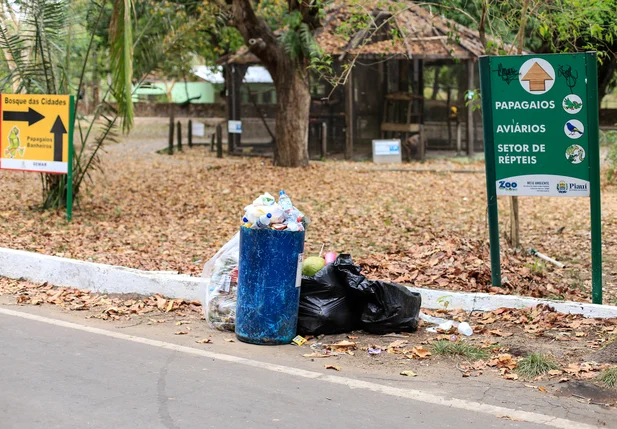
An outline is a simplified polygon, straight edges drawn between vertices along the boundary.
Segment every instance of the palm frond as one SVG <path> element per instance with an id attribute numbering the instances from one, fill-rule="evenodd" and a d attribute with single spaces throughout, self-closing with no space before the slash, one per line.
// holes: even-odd
<path id="1" fill-rule="evenodd" d="M 83 162 L 81 161 L 85 148 L 86 147 L 82 147 L 82 151 L 77 159 L 74 172 L 74 193 L 78 194 L 80 187 L 85 179 L 89 177 L 90 173 L 99 166 L 99 153 L 103 148 L 104 143 L 109 142 L 116 142 L 118 138 L 117 129 L 117 121 L 119 113 L 110 103 L 102 103 L 100 107 L 99 115 L 101 124 L 98 132 L 92 144 L 88 146 L 87 153 Z"/>
<path id="2" fill-rule="evenodd" d="M 133 7 L 132 0 L 115 0 L 110 25 L 109 35 L 110 41 L 110 55 L 112 71 L 112 93 L 117 103 L 118 109 L 118 113 L 121 119 L 121 127 L 124 132 L 128 132 L 132 126 L 133 122 L 134 113 L 132 101 L 132 80 L 133 72 L 132 68 L 133 46 L 133 32 L 131 14 Z"/>

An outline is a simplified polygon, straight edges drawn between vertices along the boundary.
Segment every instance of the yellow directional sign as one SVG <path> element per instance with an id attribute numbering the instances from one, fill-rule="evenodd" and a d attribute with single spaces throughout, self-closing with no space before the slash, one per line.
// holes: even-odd
<path id="1" fill-rule="evenodd" d="M 70 95 L 52 95 L 2 94 L 0 102 L 0 169 L 6 169 L 64 174 L 68 174 L 69 144 Z"/>

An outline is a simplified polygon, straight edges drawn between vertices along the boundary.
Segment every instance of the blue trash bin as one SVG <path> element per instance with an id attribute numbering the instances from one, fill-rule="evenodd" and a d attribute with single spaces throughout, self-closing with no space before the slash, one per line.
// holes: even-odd
<path id="1" fill-rule="evenodd" d="M 296 334 L 299 303 L 301 274 L 304 243 L 304 232 L 280 231 L 268 229 L 252 229 L 241 226 L 235 333 L 239 340 L 250 343 L 274 345 L 279 344 L 289 344 Z"/>

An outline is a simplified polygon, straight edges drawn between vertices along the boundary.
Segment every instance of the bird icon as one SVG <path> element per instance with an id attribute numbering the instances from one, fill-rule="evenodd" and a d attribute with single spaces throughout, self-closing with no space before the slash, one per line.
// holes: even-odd
<path id="1" fill-rule="evenodd" d="M 583 132 L 578 129 L 575 125 L 570 122 L 567 122 L 566 126 L 571 135 L 573 135 L 576 133 L 580 134 L 578 135 L 583 135 Z"/>

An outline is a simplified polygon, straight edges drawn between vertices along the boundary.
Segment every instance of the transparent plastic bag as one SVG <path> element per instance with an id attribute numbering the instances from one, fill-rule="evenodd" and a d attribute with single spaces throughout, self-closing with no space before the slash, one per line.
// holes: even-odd
<path id="1" fill-rule="evenodd" d="M 209 325 L 213 328 L 220 330 L 234 331 L 235 327 L 236 305 L 238 274 L 239 246 L 239 232 L 234 237 L 223 246 L 204 266 L 202 277 L 205 280 L 202 292 L 202 306 L 204 310 L 204 315 Z"/>

